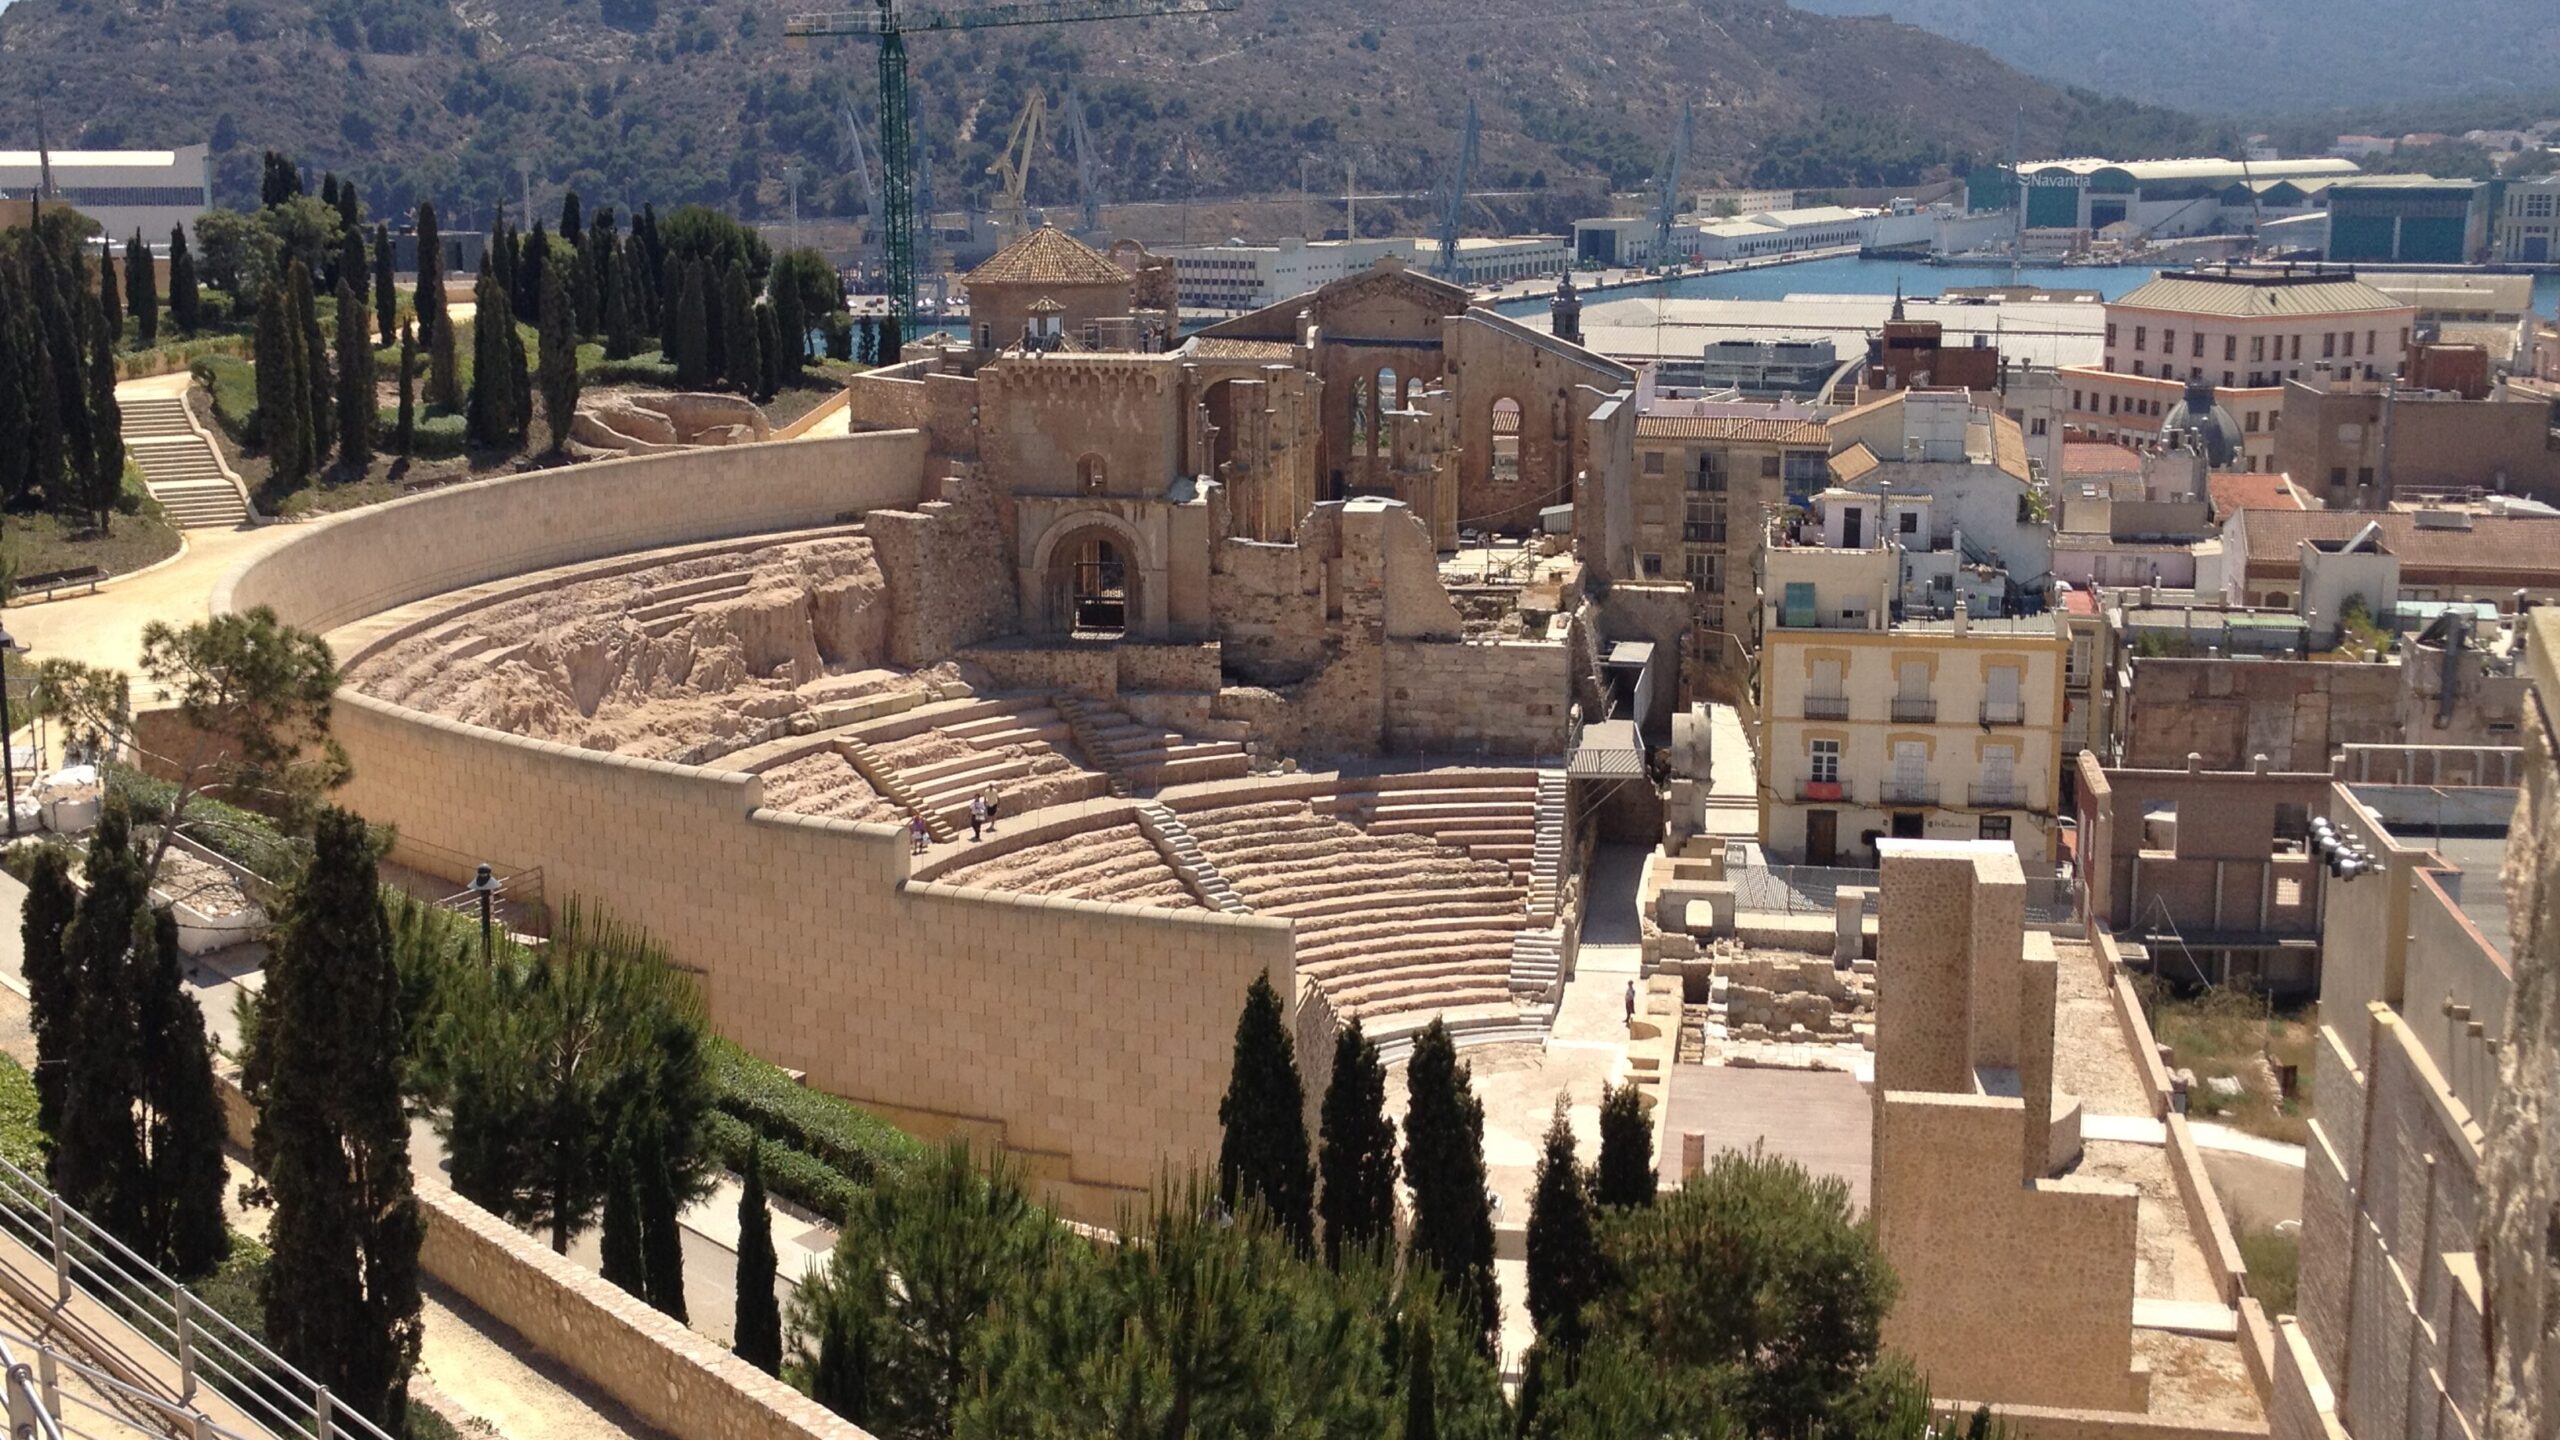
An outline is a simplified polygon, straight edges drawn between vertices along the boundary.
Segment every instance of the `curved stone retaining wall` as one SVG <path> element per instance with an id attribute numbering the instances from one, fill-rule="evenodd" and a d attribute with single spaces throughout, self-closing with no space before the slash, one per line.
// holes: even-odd
<path id="1" fill-rule="evenodd" d="M 583 896 L 647 927 L 704 977 L 714 1025 L 755 1052 L 922 1133 L 961 1132 L 1014 1150 L 1036 1184 L 1071 1217 L 1103 1224 L 1171 1167 L 1201 1165 L 1214 1154 L 1235 1016 L 1253 974 L 1268 971 L 1284 995 L 1296 992 L 1288 922 L 1014 895 L 913 882 L 901 831 L 766 810 L 759 777 L 590 752 L 453 722 L 351 691 L 340 694 L 332 728 L 355 764 L 342 802 L 416 843 L 399 856 L 430 871 L 452 870 L 459 855 L 544 867 L 551 894 Z M 627 459 L 472 484 L 342 515 L 241 566 L 216 591 L 217 611 L 270 604 L 289 623 L 325 630 L 461 586 L 617 553 L 832 522 L 849 514 L 918 503 L 923 445 L 909 432 Z"/>

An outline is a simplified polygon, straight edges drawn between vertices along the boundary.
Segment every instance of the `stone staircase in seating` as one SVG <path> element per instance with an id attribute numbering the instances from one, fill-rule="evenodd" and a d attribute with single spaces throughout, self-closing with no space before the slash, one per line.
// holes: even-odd
<path id="1" fill-rule="evenodd" d="M 1178 813 L 1159 803 L 1147 802 L 1137 808 L 1137 825 L 1204 905 L 1231 914 L 1251 913 L 1249 908 L 1215 864 L 1208 859 Z"/>
<path id="2" fill-rule="evenodd" d="M 183 528 L 232 528 L 248 523 L 251 517 L 241 489 L 223 468 L 212 443 L 189 421 L 183 400 L 175 397 L 141 397 L 120 401 L 123 439 L 151 494 L 173 522 Z"/>
<path id="3" fill-rule="evenodd" d="M 871 762 L 894 776 L 903 793 L 884 788 L 868 771 L 863 777 L 911 813 L 922 813 L 937 840 L 958 835 L 967 829 L 972 799 L 993 789 L 1005 818 L 1018 817 L 1039 806 L 1090 799 L 1106 792 L 1107 774 L 1077 763 L 1071 723 L 1046 697 L 1013 696 L 945 701 L 854 728 L 851 737 L 869 745 Z M 1016 792 L 1032 782 L 1043 786 L 1043 794 L 1028 799 Z"/>
<path id="4" fill-rule="evenodd" d="M 1564 979 L 1562 927 L 1521 931 L 1514 939 L 1510 960 L 1510 988 L 1515 999 L 1524 1009 L 1554 1005 L 1560 1000 Z"/>
<path id="5" fill-rule="evenodd" d="M 1344 784 L 1334 795 L 1316 802 L 1318 811 L 1334 815 L 1374 835 L 1409 835 L 1427 838 L 1470 857 L 1503 866 L 1525 890 L 1531 886 L 1536 860 L 1538 789 L 1534 771 L 1434 773 L 1383 776 Z"/>
<path id="6" fill-rule="evenodd" d="M 1298 970 L 1321 985 L 1338 1010 L 1346 1015 L 1446 1014 L 1457 1020 L 1518 1020 L 1510 986 L 1512 945 L 1525 920 L 1522 887 L 1506 862 L 1473 858 L 1422 832 L 1369 832 L 1294 797 L 1185 810 L 1182 817 L 1203 854 L 1252 912 L 1294 921 Z"/>
<path id="7" fill-rule="evenodd" d="M 1173 785 L 1244 778 L 1251 769 L 1245 746 L 1234 741 L 1200 739 L 1143 722 L 1121 711 L 1062 695 L 1053 702 L 1076 729 L 1077 742 L 1092 763 L 1129 788 L 1113 790 L 1114 795 L 1157 790 Z"/>
<path id="8" fill-rule="evenodd" d="M 1529 880 L 1528 913 L 1532 925 L 1544 927 L 1555 923 L 1562 890 L 1564 864 L 1569 838 L 1567 834 L 1567 780 L 1563 772 L 1545 771 L 1538 776 L 1534 816 L 1534 840 Z"/>
<path id="9" fill-rule="evenodd" d="M 912 786 L 908 784 L 894 767 L 886 763 L 869 743 L 859 738 L 846 737 L 837 742 L 837 750 L 864 780 L 911 817 L 921 817 L 935 841 L 948 844 L 958 837 L 950 823 L 927 808 Z"/>

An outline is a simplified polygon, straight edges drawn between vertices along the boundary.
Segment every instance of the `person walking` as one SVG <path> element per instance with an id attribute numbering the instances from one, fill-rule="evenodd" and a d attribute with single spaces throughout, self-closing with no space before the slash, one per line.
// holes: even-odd
<path id="1" fill-rule="evenodd" d="M 1631 979 L 1627 984 L 1625 994 L 1625 1018 L 1627 1024 L 1631 1030 L 1636 1009 L 1637 989 L 1636 982 Z"/>
<path id="2" fill-rule="evenodd" d="M 972 843 L 979 841 L 991 817 L 986 798 L 982 795 L 972 799 L 970 810 L 970 821 L 972 829 Z"/>
<path id="3" fill-rule="evenodd" d="M 916 817 L 911 820 L 911 854 L 926 854 L 930 844 L 930 834 L 922 817 Z"/>
<path id="4" fill-rule="evenodd" d="M 1000 800 L 998 793 L 993 786 L 989 784 L 984 790 L 980 798 L 985 810 L 985 823 L 987 832 L 991 834 L 995 831 L 999 812 Z"/>

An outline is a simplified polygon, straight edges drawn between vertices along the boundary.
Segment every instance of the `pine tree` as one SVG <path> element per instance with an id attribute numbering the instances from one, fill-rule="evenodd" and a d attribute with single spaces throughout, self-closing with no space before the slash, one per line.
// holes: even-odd
<path id="1" fill-rule="evenodd" d="M 389 346 L 397 335 L 397 300 L 393 269 L 392 240 L 388 224 L 376 226 L 373 243 L 372 294 L 379 344 Z"/>
<path id="2" fill-rule="evenodd" d="M 126 245 L 126 300 L 136 325 L 137 340 L 141 346 L 148 347 L 156 344 L 159 331 L 160 309 L 153 257 L 138 228 Z"/>
<path id="3" fill-rule="evenodd" d="M 30 1021 L 37 1057 L 33 1078 L 38 1100 L 37 1129 L 48 1138 L 59 1133 L 69 1057 L 79 1050 L 76 1007 L 79 982 L 65 934 L 78 909 L 80 894 L 71 881 L 68 852 L 57 846 L 36 849 L 21 916 L 22 975 L 28 991 Z"/>
<path id="4" fill-rule="evenodd" d="M 1329 1085 L 1323 1103 L 1320 1126 L 1321 1215 L 1326 1263 L 1338 1269 L 1345 1256 L 1392 1243 L 1398 1166 L 1395 1129 L 1384 1113 L 1385 1068 L 1357 1017 L 1337 1034 Z"/>
<path id="5" fill-rule="evenodd" d="M 283 286 L 268 286 L 262 300 L 254 344 L 258 405 L 258 431 L 270 463 L 273 486 L 287 492 L 299 487 L 310 475 L 309 431 L 300 414 L 308 393 L 303 376 L 301 346 L 288 320 L 289 301 Z"/>
<path id="6" fill-rule="evenodd" d="M 144 1066 L 140 1093 L 148 1158 L 142 1200 L 147 1254 L 164 1269 L 182 1277 L 209 1274 L 228 1253 L 231 1245 L 222 1204 L 229 1177 L 223 1155 L 225 1122 L 214 1079 L 211 1049 L 198 1003 L 185 991 L 176 917 L 163 908 L 153 915 L 153 943 L 139 972 L 139 1051 Z"/>
<path id="7" fill-rule="evenodd" d="M 398 411 L 394 445 L 395 453 L 404 458 L 413 456 L 415 447 L 415 392 L 416 344 L 412 327 L 404 321 L 399 333 Z"/>
<path id="8" fill-rule="evenodd" d="M 1282 1005 L 1267 975 L 1257 975 L 1249 989 L 1237 1024 L 1230 1082 L 1218 1110 L 1224 1134 L 1219 1159 L 1219 1196 L 1230 1208 L 1257 1204 L 1302 1253 L 1311 1246 L 1313 1184 L 1304 1119 L 1304 1091 Z"/>
<path id="9" fill-rule="evenodd" d="M 1433 1328 L 1428 1322 L 1416 1322 L 1409 1325 L 1410 1337 L 1407 1344 L 1403 1424 L 1397 1440 L 1438 1440 L 1437 1402 Z"/>
<path id="10" fill-rule="evenodd" d="M 540 386 L 544 421 L 549 440 L 548 449 L 554 456 L 564 452 L 576 414 L 580 388 L 573 298 L 568 291 L 568 261 L 556 256 L 545 268 L 541 281 L 539 321 Z"/>
<path id="11" fill-rule="evenodd" d="M 674 309 L 674 318 L 668 329 L 680 389 L 698 390 L 707 386 L 713 378 L 713 359 L 710 347 L 708 308 L 702 285 L 703 270 L 699 265 L 687 268 Z"/>
<path id="12" fill-rule="evenodd" d="M 613 267 L 614 279 L 611 284 L 603 307 L 604 357 L 611 362 L 628 359 L 638 352 L 641 344 L 639 330 L 635 316 L 638 304 L 635 292 L 635 267 L 626 260 Z"/>
<path id="13" fill-rule="evenodd" d="M 1593 1206 L 1576 1153 L 1576 1143 L 1565 1101 L 1559 1096 L 1546 1134 L 1527 1227 L 1527 1307 L 1537 1331 L 1569 1353 L 1580 1345 L 1583 1307 L 1596 1293 L 1602 1260 L 1596 1236 Z"/>
<path id="14" fill-rule="evenodd" d="M 608 1149 L 600 1227 L 600 1277 L 634 1296 L 645 1299 L 647 1294 L 636 1171 L 629 1135 L 617 1135 Z"/>
<path id="15" fill-rule="evenodd" d="M 723 380 L 742 393 L 753 393 L 758 387 L 763 355 L 753 305 L 753 295 L 743 264 L 732 263 L 718 285 L 719 331 Z"/>
<path id="16" fill-rule="evenodd" d="M 1599 1119 L 1600 1148 L 1593 1186 L 1593 1199 L 1601 1206 L 1622 1209 L 1653 1205 L 1658 1189 L 1652 1146 L 1652 1128 L 1636 1086 L 1632 1081 L 1604 1089 Z"/>
<path id="17" fill-rule="evenodd" d="M 80 503 L 102 534 L 108 530 L 122 494 L 125 456 L 121 425 L 121 410 L 115 394 L 117 375 L 113 352 L 113 333 L 100 316 L 93 324 L 89 372 L 89 438 L 91 448 L 82 467 L 82 482 L 79 488 Z"/>
<path id="18" fill-rule="evenodd" d="M 751 1143 L 744 1168 L 740 1205 L 733 1349 L 738 1356 L 769 1374 L 780 1374 L 782 1325 L 775 1285 L 778 1265 L 761 1173 L 761 1142 Z"/>
<path id="19" fill-rule="evenodd" d="M 1456 1311 L 1489 1349 L 1498 1326 L 1499 1304 L 1493 1276 L 1494 1241 L 1482 1144 L 1484 1108 L 1473 1094 L 1469 1070 L 1458 1062 L 1454 1045 L 1444 1023 L 1436 1017 L 1416 1040 L 1407 1068 L 1409 1097 L 1403 1166 L 1415 1200 L 1409 1253 L 1435 1268 Z"/>
<path id="20" fill-rule="evenodd" d="M 287 287 L 304 347 L 304 359 L 308 398 L 304 414 L 310 435 L 311 471 L 316 474 L 326 469 L 336 441 L 337 429 L 331 422 L 336 409 L 336 389 L 327 358 L 326 343 L 316 309 L 313 275 L 298 260 L 288 268 Z"/>
<path id="21" fill-rule="evenodd" d="M 118 270 L 102 239 L 98 256 L 98 313 L 110 337 L 121 338 L 124 316 L 118 281 Z"/>
<path id="22" fill-rule="evenodd" d="M 265 975 L 260 1036 L 249 1081 L 261 1105 L 254 1146 L 273 1201 L 272 1258 L 262 1287 L 267 1336 L 285 1359 L 394 1436 L 405 1432 L 406 1385 L 417 1358 L 422 1324 L 416 1262 L 425 1227 L 413 1193 L 401 1083 L 403 1058 L 399 989 L 371 840 L 361 819 L 333 807 L 317 817 L 311 855 Z"/>
<path id="23" fill-rule="evenodd" d="M 338 394 L 336 407 L 339 459 L 350 474 L 360 476 L 373 460 L 379 406 L 374 368 L 374 349 L 368 316 L 352 277 L 340 280 L 337 295 Z M 361 276 L 360 266 L 353 274 Z"/>

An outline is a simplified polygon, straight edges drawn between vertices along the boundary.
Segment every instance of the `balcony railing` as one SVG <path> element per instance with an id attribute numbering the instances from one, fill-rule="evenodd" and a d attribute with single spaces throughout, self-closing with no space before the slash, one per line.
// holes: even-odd
<path id="1" fill-rule="evenodd" d="M 1844 721 L 1849 717 L 1849 699 L 1844 696 L 1806 696 L 1803 701 L 1803 715 L 1806 720 Z"/>
<path id="2" fill-rule="evenodd" d="M 1970 787 L 1970 798 L 1972 807 L 1990 809 L 2028 809 L 2024 788 L 2014 782 L 2003 784 L 1977 784 Z"/>
<path id="3" fill-rule="evenodd" d="M 2024 706 L 2022 701 L 1991 700 L 1983 702 L 1980 712 L 1981 724 L 1988 726 L 2014 726 L 2024 724 Z"/>
<path id="4" fill-rule="evenodd" d="M 1891 717 L 1895 723 L 1934 723 L 1937 716 L 1937 702 L 1931 698 L 1898 698 L 1892 700 Z"/>
<path id="5" fill-rule="evenodd" d="M 1904 781 L 1889 779 L 1882 784 L 1882 800 L 1888 805 L 1937 805 L 1941 788 L 1936 783 Z"/>
<path id="6" fill-rule="evenodd" d="M 1846 789 L 1842 781 L 1809 779 L 1801 782 L 1799 789 L 1799 799 L 1807 802 L 1828 803 L 1839 803 L 1847 798 Z"/>

